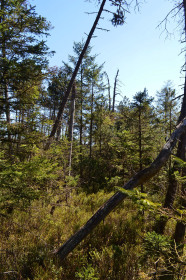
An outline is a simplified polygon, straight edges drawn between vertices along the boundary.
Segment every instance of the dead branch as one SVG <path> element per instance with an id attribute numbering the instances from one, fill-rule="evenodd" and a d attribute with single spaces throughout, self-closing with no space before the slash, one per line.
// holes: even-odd
<path id="1" fill-rule="evenodd" d="M 96 29 L 104 31 L 109 32 L 110 30 L 103 28 L 101 28 L 97 27 Z"/>
<path id="2" fill-rule="evenodd" d="M 180 98 L 184 96 L 184 94 L 182 94 L 178 96 L 171 100 L 172 101 L 173 101 Z"/>
<path id="3" fill-rule="evenodd" d="M 170 17 L 175 18 L 179 13 L 180 15 L 180 12 L 183 8 L 183 3 L 179 3 L 179 4 L 175 6 L 175 7 L 171 9 L 164 19 L 158 24 L 157 28 L 161 28 L 159 27 L 162 26 L 164 23 L 164 29 L 162 33 L 165 31 L 168 35 L 172 35 L 171 34 L 168 30 L 167 26 L 168 24 L 168 20 Z"/>

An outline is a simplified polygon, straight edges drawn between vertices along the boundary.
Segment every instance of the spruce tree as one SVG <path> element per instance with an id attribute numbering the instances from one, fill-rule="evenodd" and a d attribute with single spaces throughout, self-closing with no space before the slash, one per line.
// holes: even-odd
<path id="1" fill-rule="evenodd" d="M 40 85 L 48 63 L 46 56 L 48 53 L 48 48 L 45 43 L 39 36 L 47 36 L 51 25 L 46 20 L 46 19 L 36 14 L 35 7 L 31 6 L 28 1 L 22 0 L 18 1 L 2 0 L 0 4 L 0 41 L 1 45 L 0 50 L 0 80 L 1 102 L 2 114 L 4 121 L 1 125 L 2 132 L 4 136 L 4 141 L 8 141 L 9 151 L 12 155 L 12 141 L 16 142 L 17 140 L 20 129 L 15 124 L 18 120 L 15 115 L 19 114 L 20 118 L 24 124 L 25 111 L 32 106 L 37 98 L 32 96 L 37 93 L 37 89 Z"/>
<path id="2" fill-rule="evenodd" d="M 139 92 L 133 97 L 133 101 L 131 104 L 132 110 L 133 108 L 133 115 L 135 126 L 137 131 L 134 134 L 134 141 L 136 142 L 139 161 L 139 169 L 137 170 L 141 171 L 144 167 L 146 165 L 150 162 L 150 155 L 152 151 L 152 147 L 150 144 L 150 140 L 152 140 L 152 134 L 153 130 L 152 127 L 153 109 L 152 104 L 153 98 L 149 97 L 146 89 L 145 88 L 143 92 Z M 144 191 L 143 186 L 144 185 L 141 185 L 141 189 L 142 193 Z"/>

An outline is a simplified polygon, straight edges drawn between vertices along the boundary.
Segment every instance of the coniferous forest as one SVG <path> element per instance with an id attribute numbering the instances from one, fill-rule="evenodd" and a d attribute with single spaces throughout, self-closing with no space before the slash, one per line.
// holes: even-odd
<path id="1" fill-rule="evenodd" d="M 49 67 L 49 58 L 54 52 L 47 47 L 47 37 L 50 33 L 51 25 L 47 19 L 36 13 L 36 9 L 28 0 L 0 0 L 0 159 L 0 280 L 71 280 L 75 279 L 100 280 L 184 280 L 186 276 L 186 263 L 184 241 L 185 237 L 186 133 L 186 83 L 180 96 L 169 80 L 157 91 L 157 95 L 152 97 L 146 88 L 141 89 L 129 99 L 121 93 L 120 85 L 121 79 L 119 69 L 115 74 L 115 80 L 111 80 L 103 63 L 99 65 L 91 41 L 95 30 L 103 13 L 109 13 L 111 24 L 115 26 L 124 24 L 126 11 L 132 7 L 130 1 L 118 0 L 97 1 L 98 9 L 91 29 L 85 40 L 74 42 L 72 54 L 70 52 L 68 61 L 62 62 L 60 67 Z M 185 45 L 186 23 L 186 0 L 176 1 L 174 11 L 167 11 L 168 17 L 172 13 L 180 14 L 183 39 Z M 106 3 L 110 5 L 110 10 L 103 9 Z M 134 6 L 139 4 L 138 0 L 133 2 Z"/>

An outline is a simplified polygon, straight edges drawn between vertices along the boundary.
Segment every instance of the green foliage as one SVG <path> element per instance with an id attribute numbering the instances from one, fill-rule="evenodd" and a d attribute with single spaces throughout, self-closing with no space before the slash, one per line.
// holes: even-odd
<path id="1" fill-rule="evenodd" d="M 3 280 L 16 279 L 43 280 L 108 279 L 112 280 L 151 279 L 157 260 L 159 268 L 171 267 L 172 271 L 181 271 L 179 262 L 170 237 L 174 230 L 175 220 L 183 221 L 185 211 L 177 204 L 174 212 L 163 211 L 158 202 L 163 200 L 168 182 L 168 175 L 171 164 L 165 166 L 162 172 L 145 185 L 147 193 L 140 192 L 136 189 L 132 191 L 121 188 L 134 174 L 150 163 L 156 156 L 167 133 L 172 131 L 176 117 L 175 91 L 167 87 L 162 90 L 158 108 L 154 109 L 152 102 L 146 89 L 134 95 L 132 102 L 125 97 L 114 112 L 110 112 L 111 104 L 110 85 L 105 86 L 103 71 L 103 65 L 96 65 L 96 55 L 91 55 L 91 47 L 88 48 L 76 77 L 75 87 L 76 93 L 76 104 L 73 143 L 68 140 L 70 103 L 68 102 L 55 139 L 49 150 L 44 150 L 45 143 L 58 112 L 60 102 L 63 98 L 75 65 L 85 43 L 74 43 L 74 56 L 69 56 L 69 66 L 66 62 L 58 69 L 54 67 L 47 74 L 47 60 L 48 48 L 40 36 L 47 35 L 50 25 L 45 18 L 36 15 L 34 7 L 28 5 L 27 1 L 4 0 L 1 4 L 0 38 L 2 42 L 0 65 L 2 70 L 0 74 L 0 97 L 2 101 L 0 112 L 2 120 L 0 126 L 2 138 L 0 160 L 0 229 L 1 241 L 0 276 Z M 53 252 L 81 227 L 85 224 L 92 214 L 110 198 L 116 185 L 117 190 L 125 194 L 128 198 L 109 214 L 61 265 L 54 256 Z M 124 24 L 125 12 L 124 8 L 127 2 L 118 0 L 109 2 L 116 9 L 112 21 L 113 25 Z M 166 236 L 157 234 L 151 230 L 159 214 L 170 217 Z M 185 168 L 185 162 L 173 156 L 179 168 Z M 176 171 L 175 176 L 179 183 L 185 183 L 185 176 L 181 177 Z M 69 169 L 69 150 L 72 143 L 72 167 Z M 47 90 L 42 85 L 43 79 L 47 76 L 49 82 Z M 108 89 L 109 100 L 104 94 Z"/>
<path id="2" fill-rule="evenodd" d="M 99 280 L 99 278 L 95 275 L 97 274 L 94 268 L 90 265 L 87 265 L 89 266 L 82 268 L 78 273 L 77 271 L 75 275 L 77 279 L 84 280 Z"/>
<path id="3" fill-rule="evenodd" d="M 122 188 L 117 187 L 116 189 L 121 192 L 128 196 L 140 209 L 141 210 L 147 210 L 156 211 L 160 206 L 161 208 L 161 204 L 152 202 L 148 199 L 147 198 L 148 194 L 146 193 L 141 193 L 139 190 L 135 189 L 131 191 L 132 190 L 126 190 Z"/>
<path id="4" fill-rule="evenodd" d="M 20 162 L 18 161 L 14 163 L 9 162 L 8 160 L 0 159 L 0 178 L 1 182 L 0 193 L 0 208 L 3 213 L 7 211 L 11 211 L 15 208 L 23 209 L 29 205 L 32 200 L 40 198 L 44 193 L 49 185 L 57 179 L 58 175 L 58 163 L 53 163 L 47 158 L 37 154 L 29 161 Z"/>
<path id="5" fill-rule="evenodd" d="M 175 161 L 178 165 L 178 166 L 182 168 L 186 167 L 186 162 L 182 160 L 183 159 L 176 157 L 175 155 L 173 156 L 172 157 L 173 161 Z"/>
<path id="6" fill-rule="evenodd" d="M 1 43 L 0 54 L 0 65 L 1 71 L 0 76 L 1 106 L 2 112 L 1 117 L 4 122 L 1 126 L 1 132 L 3 136 L 2 141 L 8 150 L 9 157 L 20 155 L 21 160 L 28 156 L 28 152 L 24 150 L 22 145 L 39 142 L 40 134 L 38 131 L 40 126 L 37 118 L 39 113 L 37 105 L 39 97 L 41 94 L 41 84 L 46 72 L 48 62 L 46 58 L 49 53 L 45 41 L 41 38 L 47 36 L 50 26 L 46 19 L 38 15 L 35 11 L 35 7 L 31 5 L 24 0 L 18 1 L 4 0 L 1 4 L 0 11 L 1 15 L 0 28 L 0 39 Z"/>
<path id="7" fill-rule="evenodd" d="M 177 181 L 182 184 L 186 182 L 186 176 L 181 176 L 179 171 L 175 171 L 174 174 Z"/>
<path id="8" fill-rule="evenodd" d="M 166 236 L 158 234 L 157 233 L 153 231 L 153 232 L 147 232 L 144 238 L 144 245 L 143 245 L 147 255 L 150 256 L 152 256 L 156 258 L 160 257 L 162 255 L 167 255 L 171 253 L 172 243 L 170 238 Z"/>

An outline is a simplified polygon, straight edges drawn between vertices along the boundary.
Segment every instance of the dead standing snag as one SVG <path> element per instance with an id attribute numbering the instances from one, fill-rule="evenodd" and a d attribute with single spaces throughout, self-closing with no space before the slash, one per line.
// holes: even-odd
<path id="1" fill-rule="evenodd" d="M 90 233 L 110 212 L 126 198 L 125 193 L 117 192 L 90 218 L 87 223 L 68 240 L 55 252 L 60 258 L 62 260 Z M 171 154 L 172 151 L 180 137 L 186 130 L 186 117 L 178 126 L 177 126 L 175 130 L 172 134 L 170 138 L 164 146 L 157 157 L 151 165 L 143 170 L 139 172 L 126 183 L 123 188 L 130 190 L 141 184 L 146 182 L 156 174 L 159 173 L 158 172 L 166 162 Z"/>

